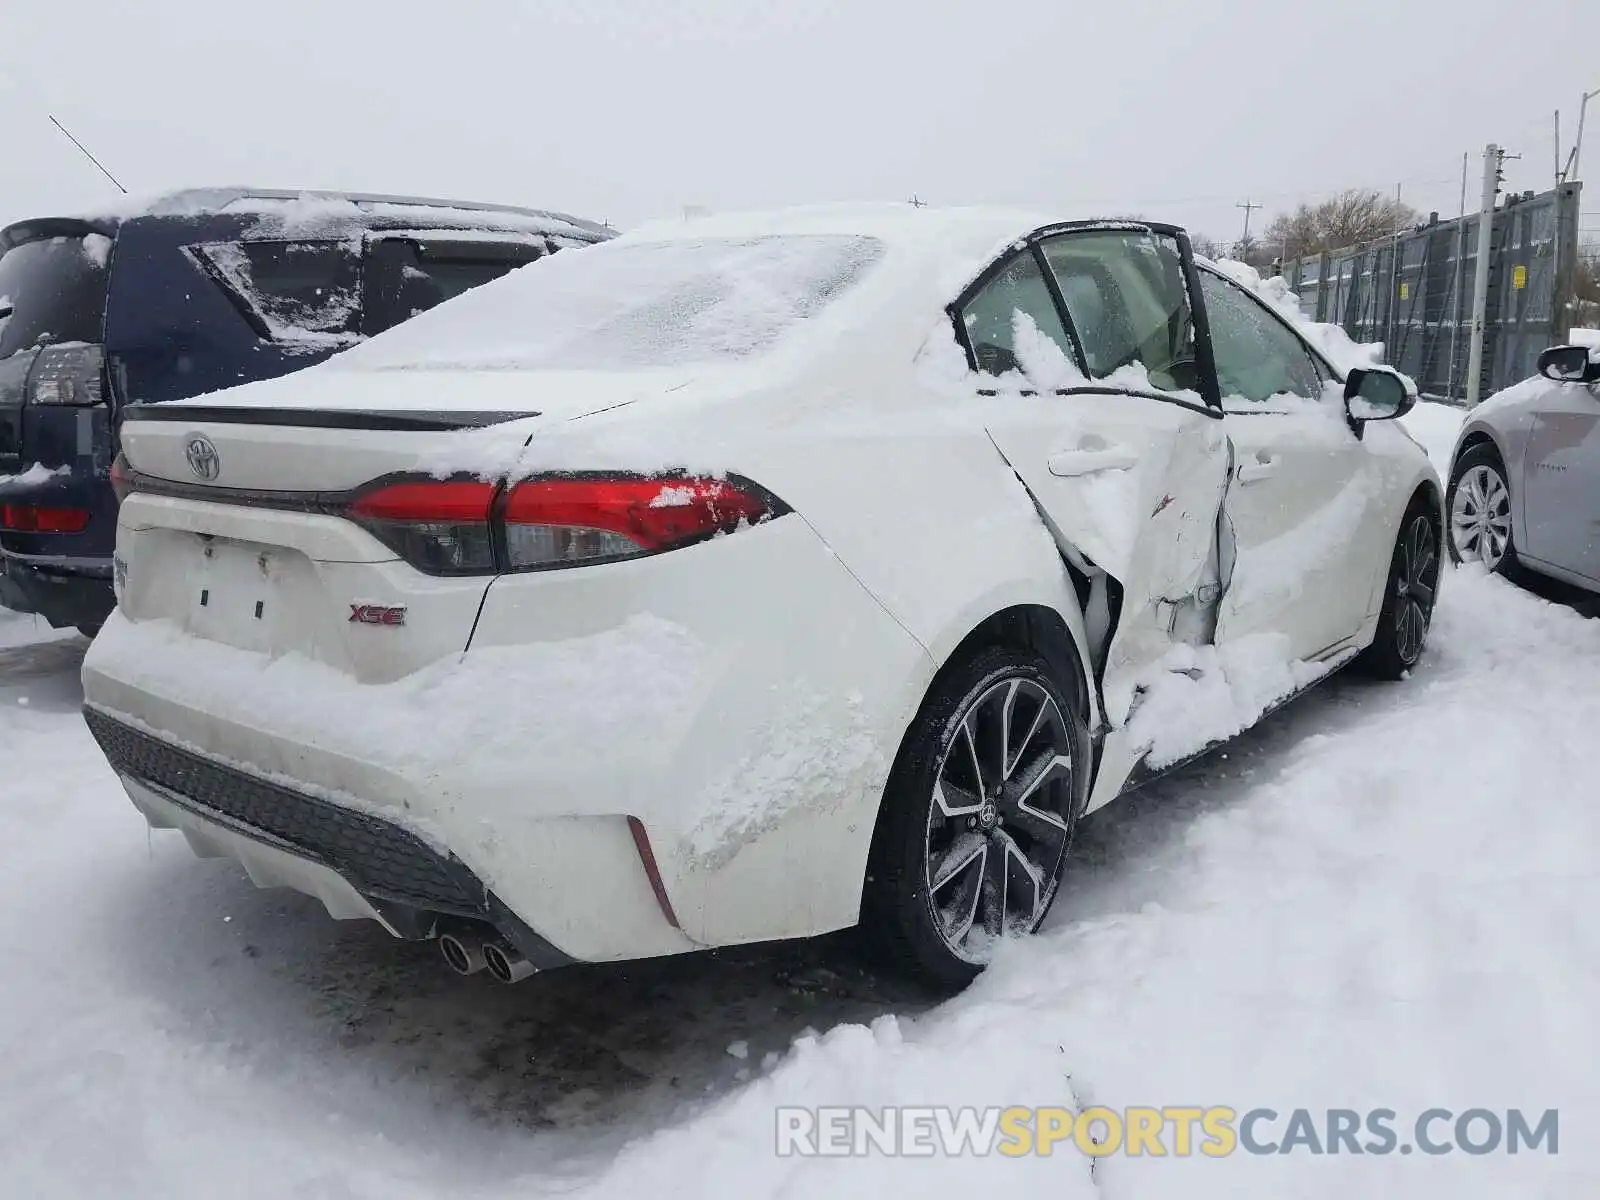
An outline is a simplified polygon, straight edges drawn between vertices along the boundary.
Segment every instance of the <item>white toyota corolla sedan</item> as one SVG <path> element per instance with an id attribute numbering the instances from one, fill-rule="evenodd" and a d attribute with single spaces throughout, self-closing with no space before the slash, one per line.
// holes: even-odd
<path id="1" fill-rule="evenodd" d="M 334 916 L 374 918 L 401 938 L 437 938 L 454 967 L 513 979 L 572 960 L 618 960 L 861 927 L 894 963 L 944 987 L 970 980 L 1002 937 L 1037 929 L 1067 868 L 1074 824 L 1084 813 L 1224 739 L 1351 659 L 1400 678 L 1421 655 L 1439 579 L 1441 488 L 1422 451 L 1394 421 L 1415 399 L 1408 380 L 1361 359 L 1247 272 L 1197 261 L 1180 229 L 1128 222 L 1049 223 L 1028 214 L 881 207 L 709 218 L 661 225 L 521 269 L 309 371 L 184 402 L 128 410 L 115 477 L 123 495 L 115 569 L 120 603 L 84 662 L 87 724 L 151 825 L 180 828 L 199 853 L 237 858 L 257 883 L 315 894 Z"/>

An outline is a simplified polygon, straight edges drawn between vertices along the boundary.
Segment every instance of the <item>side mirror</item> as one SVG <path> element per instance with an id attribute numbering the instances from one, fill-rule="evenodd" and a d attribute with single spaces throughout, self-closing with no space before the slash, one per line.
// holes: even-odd
<path id="1" fill-rule="evenodd" d="M 1545 349 L 1538 357 L 1537 366 L 1540 376 L 1559 382 L 1592 382 L 1600 379 L 1600 363 L 1591 362 L 1590 349 L 1581 345 L 1563 345 Z"/>
<path id="2" fill-rule="evenodd" d="M 1346 381 L 1345 398 L 1347 413 L 1352 421 L 1366 421 L 1394 419 L 1407 413 L 1416 402 L 1416 391 L 1407 378 L 1393 368 L 1386 366 L 1350 370 Z"/>

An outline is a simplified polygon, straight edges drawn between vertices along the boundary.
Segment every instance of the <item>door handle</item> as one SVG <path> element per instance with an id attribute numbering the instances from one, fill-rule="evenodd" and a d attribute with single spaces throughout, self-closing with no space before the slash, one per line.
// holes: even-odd
<path id="1" fill-rule="evenodd" d="M 1270 456 L 1262 456 L 1258 455 L 1256 459 L 1241 464 L 1236 473 L 1238 481 L 1242 484 L 1246 484 L 1268 478 L 1275 473 L 1280 461 Z"/>
<path id="2" fill-rule="evenodd" d="M 1055 451 L 1048 458 L 1047 465 L 1051 474 L 1060 477 L 1081 477 L 1108 471 L 1130 470 L 1137 462 L 1137 457 L 1133 452 L 1121 447 L 1110 447 L 1101 449 L 1072 449 Z"/>

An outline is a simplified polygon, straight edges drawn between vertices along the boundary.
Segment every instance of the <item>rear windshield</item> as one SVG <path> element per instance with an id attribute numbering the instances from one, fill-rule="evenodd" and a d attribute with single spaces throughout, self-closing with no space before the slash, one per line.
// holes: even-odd
<path id="1" fill-rule="evenodd" d="M 205 244 L 197 247 L 261 337 L 283 342 L 322 346 L 352 340 L 358 334 L 360 243 L 352 241 L 248 241 Z"/>
<path id="2" fill-rule="evenodd" d="M 0 255 L 0 359 L 43 342 L 100 342 L 102 334 L 110 241 L 102 234 L 47 238 L 22 243 Z"/>
<path id="3" fill-rule="evenodd" d="M 641 368 L 748 359 L 766 351 L 801 323 L 817 315 L 862 276 L 884 251 L 878 239 L 851 235 L 786 235 L 749 238 L 649 243 L 611 243 L 563 253 L 457 299 L 351 351 L 337 362 L 346 368 L 371 369 L 453 365 L 488 368 L 530 367 L 556 369 Z"/>

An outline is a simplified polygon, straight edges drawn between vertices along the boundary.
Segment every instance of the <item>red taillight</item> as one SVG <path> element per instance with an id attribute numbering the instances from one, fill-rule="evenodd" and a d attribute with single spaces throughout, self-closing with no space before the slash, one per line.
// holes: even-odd
<path id="1" fill-rule="evenodd" d="M 0 527 L 12 531 L 34 533 L 79 533 L 88 526 L 92 515 L 88 509 L 7 503 L 0 506 Z"/>
<path id="2" fill-rule="evenodd" d="M 745 480 L 681 476 L 563 476 L 524 480 L 503 494 L 499 484 L 473 480 L 402 480 L 373 487 L 341 509 L 419 570 L 432 574 L 480 574 L 607 562 L 668 550 L 788 512 L 779 500 Z"/>
<path id="3" fill-rule="evenodd" d="M 440 523 L 487 522 L 496 491 L 495 484 L 475 481 L 407 481 L 384 486 L 360 496 L 349 507 L 354 516 L 376 520 L 432 522 Z"/>
<path id="4" fill-rule="evenodd" d="M 516 484 L 509 496 L 504 515 L 509 565 L 512 569 L 594 562 L 663 551 L 775 516 L 780 510 L 773 499 L 751 485 L 709 477 L 569 477 L 542 478 Z"/>
<path id="5" fill-rule="evenodd" d="M 347 513 L 415 567 L 431 574 L 466 574 L 493 573 L 496 566 L 489 518 L 498 486 L 477 480 L 403 481 L 376 488 L 353 500 Z"/>

